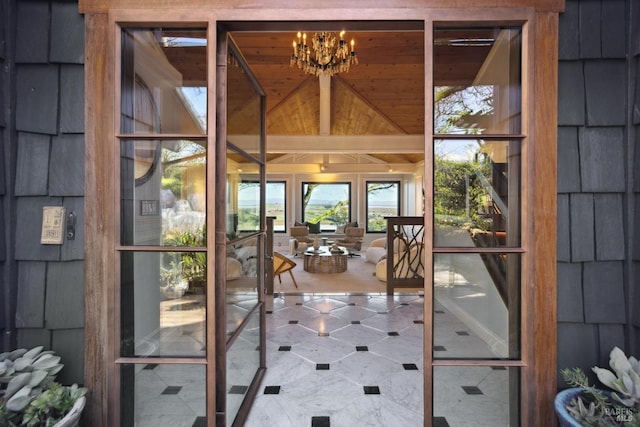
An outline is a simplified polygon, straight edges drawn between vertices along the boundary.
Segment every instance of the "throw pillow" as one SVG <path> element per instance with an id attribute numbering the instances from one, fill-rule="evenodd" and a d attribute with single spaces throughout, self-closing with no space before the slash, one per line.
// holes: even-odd
<path id="1" fill-rule="evenodd" d="M 345 232 L 346 225 L 340 225 L 342 226 L 337 226 L 336 230 L 336 234 L 344 234 Z"/>
<path id="2" fill-rule="evenodd" d="M 352 227 L 358 227 L 358 225 L 357 221 L 353 221 L 355 222 L 348 222 L 345 226 L 345 228 Z"/>

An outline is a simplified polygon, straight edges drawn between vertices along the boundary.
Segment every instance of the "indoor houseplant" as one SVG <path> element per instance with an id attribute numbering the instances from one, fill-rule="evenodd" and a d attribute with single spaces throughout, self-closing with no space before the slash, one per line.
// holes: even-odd
<path id="1" fill-rule="evenodd" d="M 611 426 L 640 427 L 640 363 L 633 357 L 627 358 L 623 351 L 616 347 L 611 351 L 609 365 L 611 370 L 596 367 L 592 368 L 599 381 L 608 388 L 602 389 L 590 385 L 587 376 L 580 368 L 564 369 L 560 373 L 571 388 L 562 391 L 556 396 L 555 406 L 561 426 L 565 427 L 586 426 Z"/>
<path id="2" fill-rule="evenodd" d="M 30 350 L 20 349 L 0 354 L 0 427 L 27 426 L 50 426 L 65 427 L 77 425 L 85 402 L 86 389 L 77 385 L 65 386 L 55 381 L 56 374 L 62 369 L 63 365 L 59 363 L 61 358 L 52 351 L 45 351 L 41 345 Z"/>

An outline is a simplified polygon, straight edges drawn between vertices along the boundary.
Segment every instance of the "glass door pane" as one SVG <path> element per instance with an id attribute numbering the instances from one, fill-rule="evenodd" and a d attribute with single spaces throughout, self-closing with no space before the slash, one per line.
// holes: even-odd
<path id="1" fill-rule="evenodd" d="M 521 359 L 521 267 L 523 250 L 521 246 L 521 173 L 523 147 L 521 91 L 521 29 L 514 27 L 478 27 L 436 28 L 434 32 L 433 109 L 433 256 L 432 260 L 433 312 L 433 422 L 445 425 L 483 425 L 504 426 L 519 425 L 519 379 Z"/>
<path id="2" fill-rule="evenodd" d="M 225 361 L 219 360 L 220 364 L 224 363 L 225 387 L 218 387 L 217 401 L 224 402 L 226 426 L 241 425 L 254 398 L 264 367 L 264 307 L 263 302 L 265 246 L 265 132 L 264 94 L 244 62 L 240 53 L 229 37 L 227 47 L 227 58 L 224 76 L 218 77 L 226 80 L 226 104 L 218 106 L 218 110 L 227 113 L 218 120 L 225 125 L 218 133 L 223 135 L 226 142 L 225 150 L 218 146 L 218 153 L 222 154 L 217 165 L 219 179 L 217 191 L 225 195 L 225 203 L 217 207 L 217 213 L 224 221 L 218 223 L 218 236 L 226 236 L 224 257 L 225 279 L 217 281 L 225 288 L 217 294 L 224 299 L 225 331 L 218 330 L 218 335 L 224 332 L 227 353 Z M 224 408 L 219 404 L 219 410 Z"/>
<path id="3" fill-rule="evenodd" d="M 118 365 L 120 393 L 121 424 L 162 426 L 191 425 L 206 422 L 206 355 L 207 351 L 206 214 L 207 124 L 206 120 L 207 90 L 207 29 L 147 28 L 122 28 L 121 34 L 120 107 L 120 126 L 118 136 L 120 174 L 119 309 Z"/>

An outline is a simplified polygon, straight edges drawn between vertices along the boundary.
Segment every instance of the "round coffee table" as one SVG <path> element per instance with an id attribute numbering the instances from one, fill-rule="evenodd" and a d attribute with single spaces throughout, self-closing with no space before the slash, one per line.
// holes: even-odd
<path id="1" fill-rule="evenodd" d="M 303 270 L 312 273 L 340 273 L 347 270 L 347 260 L 349 253 L 345 247 L 339 247 L 340 252 L 332 252 L 331 247 L 329 246 L 320 246 L 316 252 L 313 248 L 311 248 L 304 252 L 304 257 Z"/>

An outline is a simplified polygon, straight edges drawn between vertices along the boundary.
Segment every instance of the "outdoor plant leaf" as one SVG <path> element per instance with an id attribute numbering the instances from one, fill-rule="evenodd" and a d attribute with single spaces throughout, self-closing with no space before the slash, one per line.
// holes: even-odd
<path id="1" fill-rule="evenodd" d="M 35 370 L 31 373 L 31 377 L 28 383 L 29 386 L 33 388 L 38 386 L 47 376 L 47 371 L 41 370 Z"/>
<path id="2" fill-rule="evenodd" d="M 40 354 L 44 347 L 42 346 L 37 346 L 26 352 L 22 357 L 26 358 L 35 359 L 38 354 Z"/>
<path id="3" fill-rule="evenodd" d="M 32 399 L 31 395 L 30 397 L 31 388 L 27 387 L 23 387 L 16 393 L 12 397 L 7 400 L 6 404 L 6 408 L 11 411 L 21 411 L 29 404 Z"/>
<path id="4" fill-rule="evenodd" d="M 13 377 L 11 381 L 8 383 L 7 388 L 5 394 L 5 399 L 9 398 L 15 394 L 26 385 L 28 384 L 31 377 L 31 373 L 22 373 Z"/>
<path id="5" fill-rule="evenodd" d="M 25 371 L 29 371 L 32 369 L 29 369 L 32 365 L 34 363 L 34 359 L 32 358 L 27 358 L 23 356 L 23 357 L 16 359 L 14 365 L 15 370 L 19 372 Z"/>
<path id="6" fill-rule="evenodd" d="M 61 356 L 56 356 L 48 354 L 35 361 L 33 365 L 34 369 L 48 369 L 53 367 L 57 365 L 61 359 Z"/>

